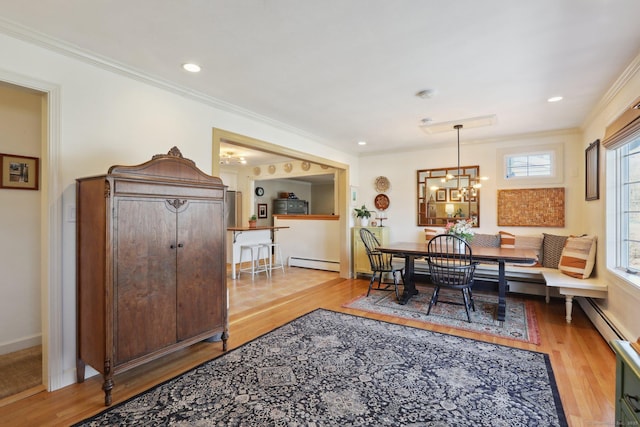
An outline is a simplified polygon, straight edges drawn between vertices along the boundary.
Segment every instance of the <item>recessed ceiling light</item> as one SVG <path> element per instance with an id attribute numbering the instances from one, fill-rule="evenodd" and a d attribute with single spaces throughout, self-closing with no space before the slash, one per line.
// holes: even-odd
<path id="1" fill-rule="evenodd" d="M 358 145 L 363 146 L 367 144 L 367 142 L 365 141 L 360 141 L 359 140 Z"/>
<path id="2" fill-rule="evenodd" d="M 555 97 L 550 97 L 548 100 L 548 102 L 552 103 L 553 102 L 558 102 L 562 100 L 564 98 L 561 96 L 553 96 Z"/>
<path id="3" fill-rule="evenodd" d="M 201 71 L 201 67 L 196 64 L 192 63 L 186 63 L 182 65 L 183 69 L 190 72 L 196 73 Z"/>

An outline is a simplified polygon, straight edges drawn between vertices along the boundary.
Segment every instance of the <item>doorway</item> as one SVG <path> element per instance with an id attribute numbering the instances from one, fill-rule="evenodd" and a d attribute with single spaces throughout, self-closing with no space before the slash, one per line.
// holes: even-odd
<path id="1" fill-rule="evenodd" d="M 0 124 L 4 137 L 0 146 L 0 163 L 3 185 L 0 191 L 3 202 L 0 208 L 0 226 L 5 244 L 0 247 L 0 268 L 3 272 L 0 282 L 3 298 L 0 302 L 0 324 L 7 326 L 0 331 L 0 401 L 10 400 L 31 390 L 39 391 L 43 389 L 43 373 L 42 351 L 43 341 L 41 304 L 42 300 L 40 259 L 41 255 L 41 196 L 39 166 L 42 159 L 43 116 L 47 115 L 43 108 L 47 97 L 46 93 L 5 82 L 0 82 Z M 28 174 L 21 174 L 12 179 L 11 170 L 27 170 Z"/>
<path id="2" fill-rule="evenodd" d="M 340 217 L 339 234 L 340 248 L 340 277 L 349 278 L 351 274 L 350 262 L 349 221 L 349 166 L 335 161 L 277 145 L 275 144 L 220 129 L 213 128 L 212 157 L 212 175 L 220 175 L 220 147 L 223 143 L 235 145 L 297 160 L 328 166 L 336 170 L 335 189 L 335 202 L 336 212 Z"/>

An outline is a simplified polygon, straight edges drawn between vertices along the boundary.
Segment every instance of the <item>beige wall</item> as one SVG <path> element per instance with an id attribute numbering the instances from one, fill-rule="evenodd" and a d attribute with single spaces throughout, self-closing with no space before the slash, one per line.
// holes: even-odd
<path id="1" fill-rule="evenodd" d="M 0 326 L 0 354 L 11 352 L 40 343 L 42 330 L 41 326 L 40 287 L 40 201 L 41 191 L 6 189 L 0 188 L 0 234 L 3 240 L 0 249 Z M 5 84 L 0 84 L 0 153 L 39 157 L 41 152 L 41 113 L 43 94 Z"/>

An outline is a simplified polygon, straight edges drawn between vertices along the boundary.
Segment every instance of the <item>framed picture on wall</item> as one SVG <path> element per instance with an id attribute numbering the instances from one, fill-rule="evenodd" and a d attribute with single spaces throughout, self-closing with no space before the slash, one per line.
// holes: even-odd
<path id="1" fill-rule="evenodd" d="M 2 172 L 0 176 L 0 188 L 12 189 L 39 190 L 39 159 L 35 157 L 22 156 L 0 153 L 0 161 Z"/>
<path id="2" fill-rule="evenodd" d="M 263 204 L 261 203 L 257 205 L 258 207 L 258 218 L 267 218 L 267 204 Z"/>
<path id="3" fill-rule="evenodd" d="M 599 199 L 599 148 L 600 140 L 598 139 L 589 145 L 589 146 L 585 151 L 585 156 L 586 162 L 585 169 L 586 173 L 585 180 L 585 200 L 590 201 Z"/>
<path id="4" fill-rule="evenodd" d="M 461 200 L 460 191 L 457 189 L 449 189 L 449 200 L 452 201 L 459 201 Z"/>
<path id="5" fill-rule="evenodd" d="M 440 189 L 436 190 L 436 201 L 439 202 L 445 202 L 447 197 L 447 190 L 445 189 Z"/>

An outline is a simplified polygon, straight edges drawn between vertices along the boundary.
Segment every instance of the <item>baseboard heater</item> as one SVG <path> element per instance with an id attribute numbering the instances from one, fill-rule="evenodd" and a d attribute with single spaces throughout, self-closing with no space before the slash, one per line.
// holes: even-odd
<path id="1" fill-rule="evenodd" d="M 585 313 L 608 344 L 613 340 L 627 340 L 614 324 L 608 319 L 606 315 L 591 298 L 577 298 L 579 304 Z"/>
<path id="2" fill-rule="evenodd" d="M 340 263 L 337 261 L 331 261 L 297 257 L 289 257 L 288 264 L 289 266 L 300 267 L 323 270 L 340 272 Z"/>

